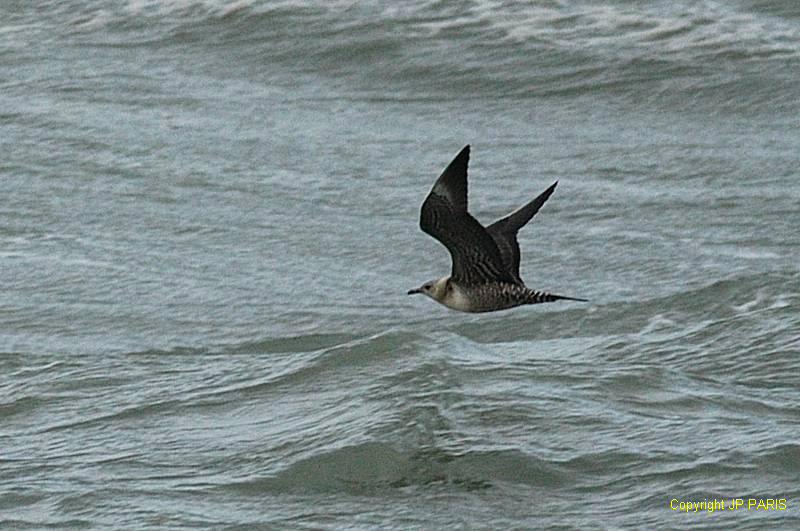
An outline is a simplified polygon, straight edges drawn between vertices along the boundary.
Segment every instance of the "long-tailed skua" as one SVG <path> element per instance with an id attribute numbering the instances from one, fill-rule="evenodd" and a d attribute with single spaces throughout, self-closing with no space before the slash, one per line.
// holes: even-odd
<path id="1" fill-rule="evenodd" d="M 568 300 L 587 302 L 583 299 L 552 294 L 527 288 L 519 275 L 520 257 L 517 233 L 539 210 L 554 191 L 557 181 L 534 199 L 505 217 L 486 227 L 482 226 L 467 210 L 467 170 L 470 148 L 467 144 L 439 176 L 421 208 L 420 226 L 423 231 L 439 241 L 449 250 L 452 260 L 451 275 L 427 282 L 418 288 L 408 291 L 408 295 L 421 293 L 451 309 L 464 312 L 487 312 L 507 309 L 522 305 Z"/>

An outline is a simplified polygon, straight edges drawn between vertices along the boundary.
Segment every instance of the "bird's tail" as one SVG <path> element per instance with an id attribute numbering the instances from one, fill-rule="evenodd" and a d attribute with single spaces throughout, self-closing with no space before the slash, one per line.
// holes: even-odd
<path id="1" fill-rule="evenodd" d="M 568 300 L 582 302 L 589 302 L 585 299 L 572 297 L 557 295 L 541 291 L 528 289 L 526 294 L 525 303 L 528 304 L 534 304 L 558 301 L 559 300 Z"/>

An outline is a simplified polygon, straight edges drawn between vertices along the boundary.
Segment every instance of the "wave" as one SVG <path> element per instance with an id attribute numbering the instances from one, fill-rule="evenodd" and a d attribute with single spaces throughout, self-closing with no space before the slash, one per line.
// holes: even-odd
<path id="1" fill-rule="evenodd" d="M 59 9 L 68 22 L 70 38 L 84 45 L 163 48 L 184 51 L 221 74 L 260 78 L 265 75 L 274 80 L 277 71 L 291 79 L 308 75 L 327 78 L 331 95 L 353 91 L 361 97 L 400 100 L 443 97 L 480 98 L 576 97 L 606 93 L 634 99 L 639 103 L 689 103 L 707 100 L 738 107 L 785 108 L 796 105 L 795 82 L 789 73 L 800 60 L 800 39 L 796 31 L 794 9 L 772 10 L 718 3 L 678 2 L 669 8 L 644 6 L 633 9 L 628 2 L 522 4 L 497 0 L 475 2 L 463 9 L 432 0 L 401 5 L 345 2 L 315 3 L 204 0 L 160 2 L 139 1 L 120 8 L 99 0 L 87 5 Z"/>
<path id="2" fill-rule="evenodd" d="M 385 443 L 369 442 L 327 451 L 295 462 L 273 477 L 254 479 L 224 486 L 249 494 L 305 492 L 346 492 L 354 494 L 375 494 L 385 489 L 394 489 L 417 485 L 447 484 L 458 489 L 475 490 L 490 488 L 499 482 L 551 488 L 558 487 L 568 481 L 568 473 L 561 465 L 531 456 L 515 450 L 501 451 L 472 451 L 457 455 L 431 449 L 414 452 L 402 452 Z"/>
<path id="3" fill-rule="evenodd" d="M 446 485 L 457 490 L 485 490 L 507 485 L 522 486 L 539 489 L 583 488 L 627 492 L 635 486 L 673 484 L 679 483 L 688 486 L 705 484 L 710 477 L 722 480 L 737 474 L 750 475 L 756 466 L 760 470 L 774 470 L 778 477 L 784 477 L 796 470 L 797 445 L 780 445 L 751 454 L 727 455 L 726 459 L 678 462 L 667 453 L 659 457 L 618 450 L 587 453 L 568 460 L 546 459 L 515 450 L 473 450 L 453 454 L 433 447 L 405 452 L 383 442 L 366 442 L 361 444 L 326 450 L 292 463 L 273 476 L 253 478 L 214 487 L 250 495 L 321 492 L 343 492 L 355 495 L 379 495 L 387 490 L 416 486 Z"/>

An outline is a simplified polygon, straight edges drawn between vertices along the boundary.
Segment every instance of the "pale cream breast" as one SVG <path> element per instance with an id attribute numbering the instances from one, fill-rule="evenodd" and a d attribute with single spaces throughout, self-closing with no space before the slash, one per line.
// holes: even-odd
<path id="1" fill-rule="evenodd" d="M 446 291 L 444 297 L 439 302 L 448 307 L 455 310 L 465 312 L 471 312 L 472 305 L 468 296 L 456 285 L 450 282 L 449 287 Z"/>

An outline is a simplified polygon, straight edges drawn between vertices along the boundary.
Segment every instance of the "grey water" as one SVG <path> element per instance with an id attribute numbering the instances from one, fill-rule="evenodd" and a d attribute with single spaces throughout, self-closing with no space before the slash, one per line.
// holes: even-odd
<path id="1" fill-rule="evenodd" d="M 0 529 L 384 529 L 799 528 L 800 519 L 800 4 L 792 0 L 580 1 L 271 2 L 255 0 L 6 1 L 0 9 Z M 470 210 L 487 224 L 560 181 L 555 193 L 520 236 L 523 278 L 531 288 L 590 299 L 589 303 L 558 302 L 481 315 L 455 313 L 405 291 L 450 272 L 447 250 L 418 229 L 419 207 L 442 168 L 467 143 L 471 144 Z M 677 503 L 745 500 L 739 510 L 680 510 Z"/>

